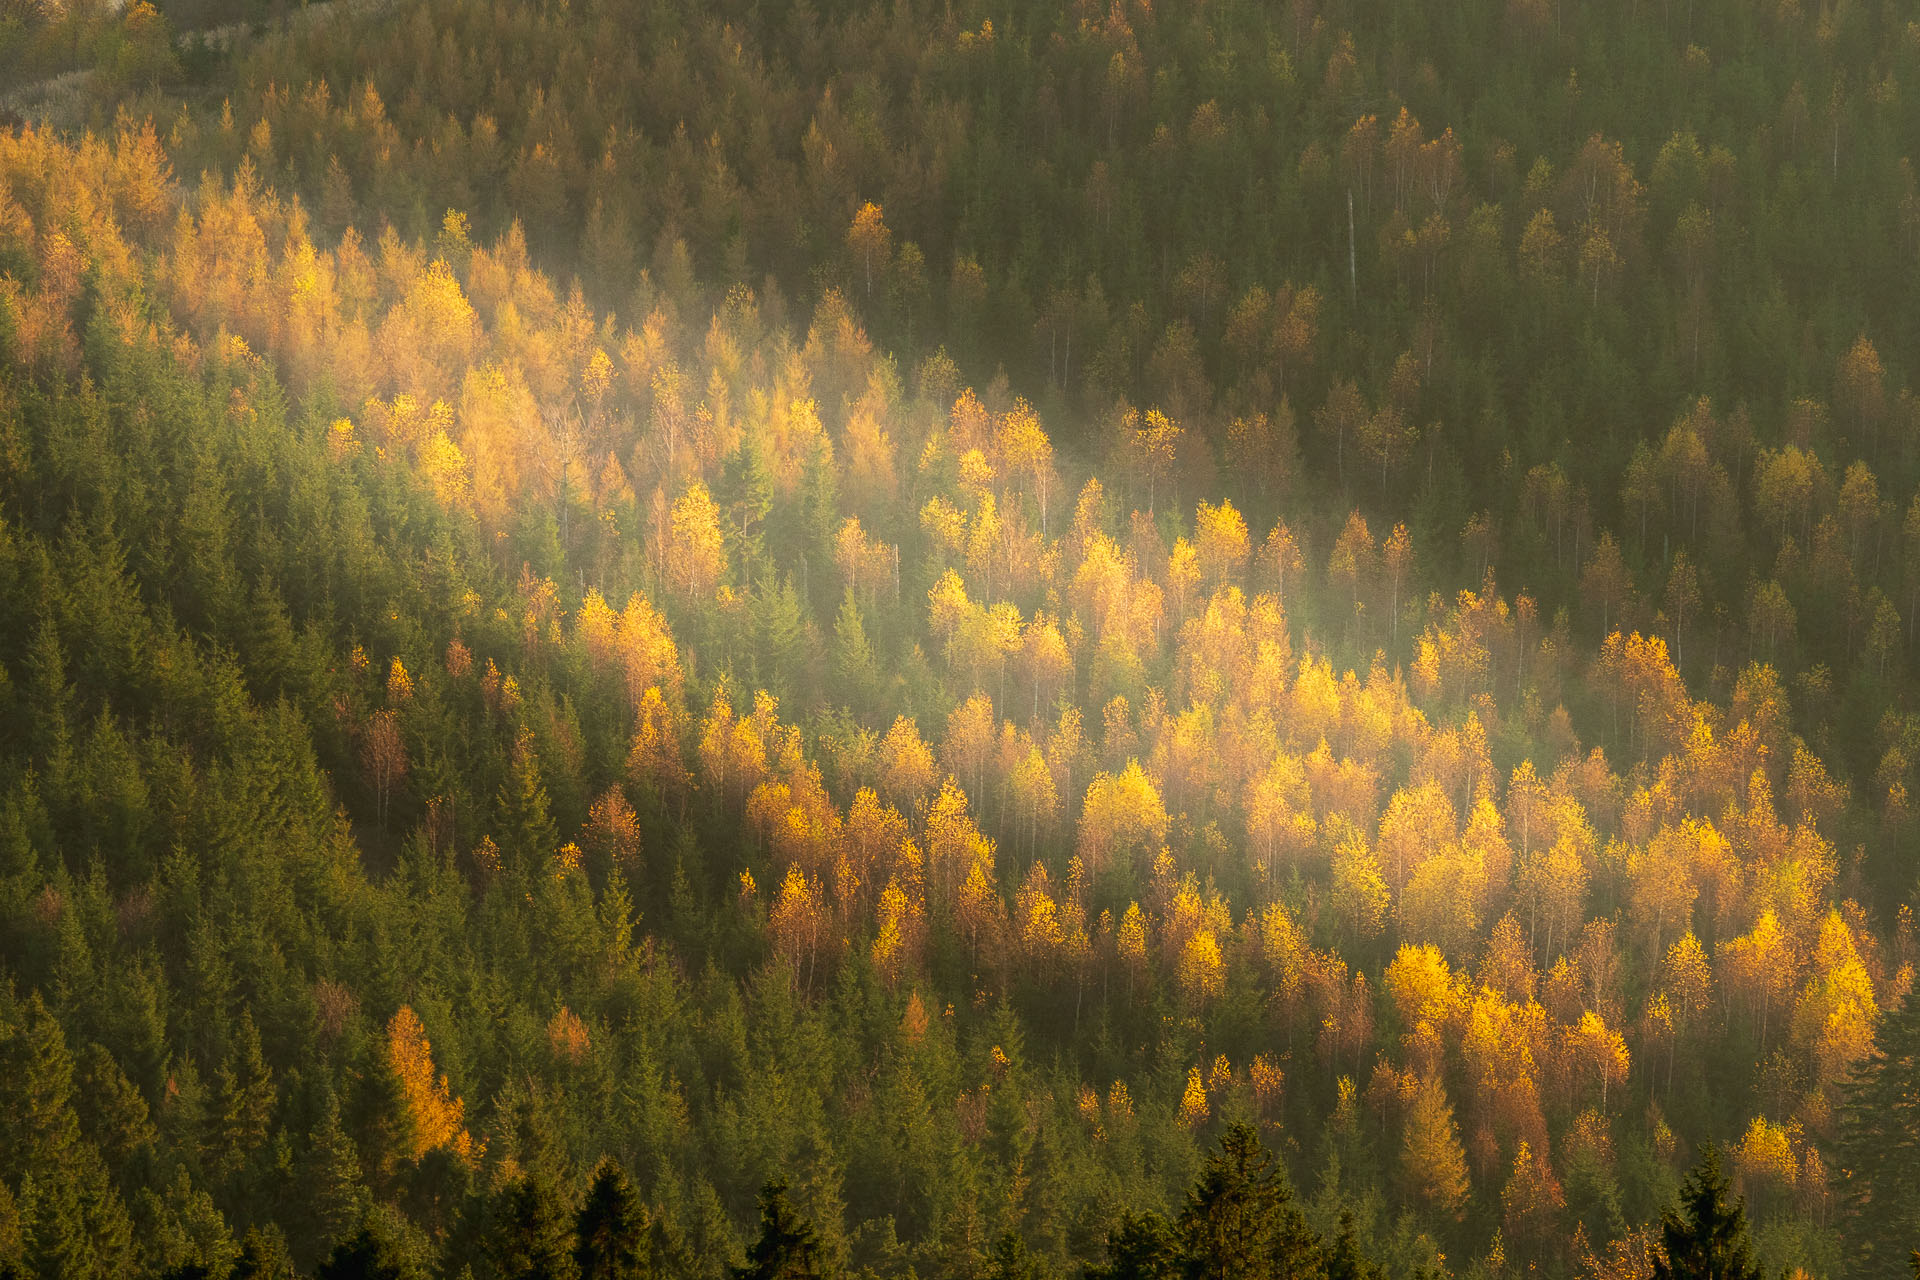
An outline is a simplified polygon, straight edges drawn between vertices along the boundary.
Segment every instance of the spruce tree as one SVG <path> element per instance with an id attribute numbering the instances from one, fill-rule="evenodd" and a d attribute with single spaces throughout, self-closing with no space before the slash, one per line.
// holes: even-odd
<path id="1" fill-rule="evenodd" d="M 640 1280 L 651 1272 L 647 1243 L 649 1217 L 624 1169 L 614 1160 L 606 1157 L 596 1169 L 576 1221 L 575 1261 L 580 1280 Z"/>
<path id="2" fill-rule="evenodd" d="M 1327 1280 L 1385 1280 L 1385 1272 L 1361 1251 L 1358 1240 L 1356 1223 L 1351 1209 L 1342 1209 L 1338 1232 L 1326 1253 Z"/>
<path id="3" fill-rule="evenodd" d="M 386 1208 L 375 1208 L 367 1213 L 357 1234 L 337 1247 L 315 1272 L 315 1280 L 421 1280 L 426 1271 L 420 1256 L 424 1243 L 396 1212 Z"/>
<path id="4" fill-rule="evenodd" d="M 1700 1163 L 1683 1186 L 1679 1205 L 1668 1209 L 1661 1218 L 1662 1249 L 1654 1261 L 1653 1280 L 1761 1280 L 1762 1272 L 1752 1258 L 1743 1204 L 1729 1198 L 1729 1184 L 1721 1168 L 1717 1149 L 1708 1146 Z"/>
<path id="5" fill-rule="evenodd" d="M 830 1275 L 815 1229 L 797 1214 L 788 1201 L 786 1182 L 777 1180 L 764 1187 L 759 1198 L 761 1221 L 760 1235 L 749 1251 L 745 1266 L 729 1269 L 733 1280 L 816 1280 Z"/>
<path id="6" fill-rule="evenodd" d="M 1047 1273 L 1036 1258 L 1032 1256 L 1024 1241 L 1017 1232 L 1009 1230 L 1000 1236 L 989 1256 L 984 1276 L 986 1280 L 1042 1280 Z"/>
<path id="7" fill-rule="evenodd" d="M 541 776 L 540 762 L 530 731 L 523 729 L 517 738 L 507 776 L 502 779 L 496 797 L 497 840 L 513 873 L 520 877 L 533 875 L 558 844 L 557 830 L 551 817 L 549 796 Z"/>
<path id="8" fill-rule="evenodd" d="M 4 1168 L 34 1175 L 37 1192 L 24 1216 L 31 1263 L 43 1274 L 70 1277 L 108 1276 L 127 1261 L 131 1232 L 124 1204 L 108 1181 L 106 1169 L 95 1149 L 82 1138 L 74 1103 L 74 1072 L 63 1029 L 36 992 L 23 1003 L 23 1024 L 1 1045 L 8 1074 L 0 1145 L 8 1148 Z"/>
<path id="9" fill-rule="evenodd" d="M 1858 1065 L 1846 1087 L 1835 1154 L 1835 1172 L 1850 1219 L 1843 1234 L 1853 1249 L 1854 1275 L 1883 1276 L 1920 1241 L 1920 1003 L 1910 997 L 1897 1009 L 1889 1010 L 1879 1021 L 1871 1053 Z"/>
<path id="10" fill-rule="evenodd" d="M 756 633 L 756 670 L 763 684 L 784 702 L 790 701 L 796 689 L 803 687 L 798 679 L 805 656 L 808 629 L 791 575 L 775 579 L 770 572 L 761 579 L 753 597 L 753 614 Z"/>
<path id="11" fill-rule="evenodd" d="M 144 1097 L 124 1073 L 111 1053 L 96 1041 L 83 1050 L 78 1064 L 80 1115 L 83 1131 L 109 1161 L 120 1167 L 136 1151 L 152 1144 L 157 1138 Z"/>
<path id="12" fill-rule="evenodd" d="M 835 683 L 843 701 L 851 705 L 856 713 L 865 713 L 874 689 L 875 659 L 865 628 L 863 616 L 850 586 L 844 591 L 843 600 L 835 621 L 833 653 Z"/>
<path id="13" fill-rule="evenodd" d="M 765 444 L 757 434 L 748 431 L 723 464 L 715 494 L 727 512 L 731 542 L 730 557 L 739 566 L 741 581 L 756 580 L 767 556 L 765 523 L 773 507 L 774 479 Z"/>
<path id="14" fill-rule="evenodd" d="M 1087 1280 L 1164 1280 L 1179 1274 L 1179 1250 L 1172 1226 L 1162 1215 L 1150 1211 L 1142 1214 L 1123 1213 L 1119 1222 L 1109 1233 L 1107 1241 L 1107 1256 L 1104 1263 L 1087 1268 Z"/>
<path id="15" fill-rule="evenodd" d="M 1220 1280 L 1305 1280 L 1325 1274 L 1318 1243 L 1294 1202 L 1283 1172 L 1250 1126 L 1238 1123 L 1226 1132 L 1195 1185 L 1176 1224 L 1182 1252 L 1181 1274 L 1194 1280 L 1210 1277 Z"/>
<path id="16" fill-rule="evenodd" d="M 301 1218 L 303 1257 L 322 1257 L 347 1239 L 362 1219 L 370 1199 L 362 1174 L 360 1157 L 351 1137 L 342 1126 L 337 1098 L 329 1091 L 323 1100 L 321 1121 L 313 1132 L 311 1149 L 301 1165 L 304 1185 L 301 1198 L 305 1211 Z"/>
<path id="17" fill-rule="evenodd" d="M 291 1257 L 285 1240 L 277 1226 L 270 1224 L 263 1228 L 255 1227 L 248 1230 L 242 1242 L 240 1255 L 230 1275 L 230 1280 L 291 1280 L 295 1273 Z"/>
<path id="18" fill-rule="evenodd" d="M 490 1250 L 501 1280 L 576 1280 L 579 1274 L 576 1262 L 572 1215 L 563 1203 L 559 1192 L 544 1178 L 524 1177 L 505 1190 L 496 1208 Z"/>
<path id="19" fill-rule="evenodd" d="M 267 1141 L 275 1095 L 273 1073 L 265 1061 L 259 1034 L 251 1016 L 243 1013 L 234 1045 L 216 1072 L 215 1141 L 216 1173 L 228 1176 L 243 1167 L 248 1156 Z"/>

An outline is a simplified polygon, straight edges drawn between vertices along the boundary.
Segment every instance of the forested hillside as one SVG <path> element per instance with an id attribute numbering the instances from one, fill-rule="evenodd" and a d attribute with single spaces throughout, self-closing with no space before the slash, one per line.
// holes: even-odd
<path id="1" fill-rule="evenodd" d="M 1913 1004 L 1920 831 L 1920 305 L 1920 24 L 1895 3 L 1291 0 L 1286 4 L 563 1 L 286 5 L 0 7 L 0 287 L 0 1277 L 1326 1277 L 1902 1276 L 1920 1242 L 1920 1003 Z"/>

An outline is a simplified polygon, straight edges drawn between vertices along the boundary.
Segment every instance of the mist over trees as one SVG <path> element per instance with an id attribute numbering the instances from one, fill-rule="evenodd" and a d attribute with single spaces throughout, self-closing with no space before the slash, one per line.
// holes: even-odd
<path id="1" fill-rule="evenodd" d="M 1897 5 L 1290 2 L 1274 6 L 581 3 L 141 4 L 0 8 L 0 969 L 0 1277 L 498 1277 L 1889 1276 L 1920 1247 L 1912 805 L 1920 754 L 1919 192 L 1919 29 Z"/>

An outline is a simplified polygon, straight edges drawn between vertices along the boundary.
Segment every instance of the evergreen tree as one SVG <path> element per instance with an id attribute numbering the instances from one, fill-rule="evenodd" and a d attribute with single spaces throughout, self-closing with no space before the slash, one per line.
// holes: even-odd
<path id="1" fill-rule="evenodd" d="M 94 1041 L 82 1052 L 79 1063 L 80 1118 L 84 1132 L 109 1161 L 120 1164 L 158 1139 L 144 1098 L 106 1048 Z"/>
<path id="2" fill-rule="evenodd" d="M 1360 1250 L 1355 1220 L 1351 1209 L 1342 1208 L 1338 1232 L 1327 1252 L 1326 1262 L 1327 1280 L 1386 1280 L 1386 1273 Z"/>
<path id="3" fill-rule="evenodd" d="M 59 633 L 48 613 L 43 613 L 26 660 L 25 691 L 29 713 L 26 719 L 32 756 L 46 764 L 56 786 L 61 780 L 70 744 L 70 716 L 74 699 L 74 688 L 69 684 L 66 660 Z"/>
<path id="4" fill-rule="evenodd" d="M 573 1231 L 573 1217 L 552 1185 L 542 1178 L 524 1177 L 505 1190 L 496 1206 L 489 1251 L 502 1280 L 576 1280 L 579 1275 Z"/>
<path id="5" fill-rule="evenodd" d="M 739 568 L 740 580 L 747 583 L 757 580 L 767 556 L 765 524 L 774 504 L 774 479 L 765 444 L 754 432 L 748 431 L 725 461 L 716 488 L 716 496 L 727 512 L 730 540 L 729 557 Z"/>
<path id="6" fill-rule="evenodd" d="M 596 1169 L 576 1221 L 575 1259 L 579 1280 L 639 1280 L 651 1273 L 648 1245 L 649 1218 L 622 1166 L 611 1158 L 603 1159 Z"/>
<path id="7" fill-rule="evenodd" d="M 848 705 L 857 713 L 866 713 L 875 687 L 875 657 L 865 628 L 863 616 L 850 586 L 845 590 L 842 603 L 835 620 L 833 654 L 835 685 Z"/>
<path id="8" fill-rule="evenodd" d="M 315 1271 L 315 1280 L 422 1280 L 425 1274 L 419 1255 L 421 1242 L 408 1238 L 408 1228 L 392 1210 L 374 1209 L 367 1214 L 358 1233 L 337 1247 Z"/>
<path id="9" fill-rule="evenodd" d="M 20 1269 L 23 1265 L 26 1242 L 25 1229 L 20 1201 L 9 1188 L 5 1180 L 0 1178 L 0 1277 L 23 1274 Z M 31 1188 L 31 1175 L 22 1181 L 27 1188 Z"/>
<path id="10" fill-rule="evenodd" d="M 541 777 L 541 767 L 531 731 L 523 729 L 516 739 L 507 776 L 502 779 L 496 797 L 497 840 L 506 864 L 517 876 L 533 875 L 558 844 L 557 830 L 551 818 L 549 796 Z"/>
<path id="11" fill-rule="evenodd" d="M 786 1182 L 777 1180 L 766 1185 L 759 1196 L 761 1228 L 759 1237 L 750 1249 L 745 1266 L 729 1269 L 733 1280 L 821 1280 L 830 1275 L 817 1235 L 812 1225 L 799 1216 L 788 1201 Z"/>
<path id="12" fill-rule="evenodd" d="M 806 650 L 807 625 L 801 611 L 801 603 L 790 575 L 775 579 L 770 573 L 762 578 L 753 595 L 753 609 L 756 635 L 755 668 L 762 684 L 784 702 L 789 701 L 800 686 L 798 679 Z"/>
<path id="13" fill-rule="evenodd" d="M 1728 1200 L 1729 1184 L 1722 1171 L 1717 1150 L 1708 1145 L 1702 1160 L 1682 1187 L 1680 1204 L 1665 1211 L 1661 1224 L 1662 1249 L 1654 1260 L 1653 1280 L 1761 1280 L 1762 1273 L 1752 1258 L 1742 1203 Z"/>
<path id="14" fill-rule="evenodd" d="M 1182 1254 L 1180 1272 L 1191 1280 L 1261 1280 L 1305 1280 L 1325 1274 L 1318 1242 L 1294 1202 L 1284 1174 L 1250 1125 L 1235 1124 L 1222 1136 L 1218 1150 L 1212 1153 L 1176 1224 Z"/>
<path id="15" fill-rule="evenodd" d="M 275 1094 L 272 1071 L 265 1061 L 259 1034 L 251 1016 L 243 1013 L 238 1038 L 216 1074 L 215 1134 L 213 1143 L 218 1173 L 229 1174 L 242 1169 L 248 1156 L 264 1144 L 267 1139 Z"/>
<path id="16" fill-rule="evenodd" d="M 370 1196 L 363 1180 L 360 1157 L 342 1123 L 337 1099 L 330 1090 L 323 1100 L 322 1119 L 313 1132 L 311 1149 L 301 1167 L 304 1173 L 301 1202 L 306 1211 L 299 1220 L 306 1229 L 298 1240 L 305 1258 L 320 1258 L 345 1241 L 364 1217 Z"/>
<path id="17" fill-rule="evenodd" d="M 315 1272 L 316 1280 L 406 1280 L 408 1272 L 369 1228 L 364 1230 L 334 1250 Z"/>
<path id="18" fill-rule="evenodd" d="M 10 1172 L 34 1174 L 36 1193 L 24 1214 L 30 1259 L 40 1274 L 76 1278 L 113 1275 L 130 1259 L 132 1230 L 123 1200 L 112 1187 L 97 1150 L 83 1139 L 74 1105 L 74 1069 L 63 1031 L 36 991 L 25 1003 L 22 1022 L 0 1046 L 8 1073 L 5 1087 L 11 1095 L 1 1135 Z"/>
<path id="19" fill-rule="evenodd" d="M 36 991 L 23 1004 L 20 1024 L 5 1028 L 12 1034 L 0 1046 L 4 1051 L 9 1105 L 1 1109 L 0 1132 L 6 1152 L 4 1170 L 14 1177 L 29 1169 L 43 1176 L 66 1173 L 76 1159 L 81 1140 L 78 1118 L 73 1109 L 73 1065 L 61 1027 Z"/>
<path id="20" fill-rule="evenodd" d="M 230 1275 L 230 1280 L 292 1280 L 295 1270 L 286 1242 L 277 1227 L 270 1224 L 266 1228 L 255 1227 L 248 1230 L 242 1242 L 240 1255 Z"/>
<path id="21" fill-rule="evenodd" d="M 1845 1236 L 1852 1250 L 1857 1275 L 1881 1275 L 1920 1240 L 1920 1002 L 1910 995 L 1900 1006 L 1885 1013 L 1876 1027 L 1872 1051 L 1857 1065 L 1845 1091 L 1836 1146 L 1836 1179 L 1840 1182 L 1849 1216 Z"/>
<path id="22" fill-rule="evenodd" d="M 1143 1214 L 1123 1213 L 1119 1222 L 1109 1233 L 1105 1263 L 1090 1267 L 1087 1272 L 1088 1280 L 1165 1280 L 1180 1274 L 1179 1248 L 1172 1226 L 1162 1215 L 1150 1211 Z"/>
<path id="23" fill-rule="evenodd" d="M 1000 1236 L 989 1255 L 984 1273 L 984 1280 L 1043 1280 L 1047 1272 L 1031 1254 L 1024 1241 L 1017 1232 L 1007 1231 Z"/>

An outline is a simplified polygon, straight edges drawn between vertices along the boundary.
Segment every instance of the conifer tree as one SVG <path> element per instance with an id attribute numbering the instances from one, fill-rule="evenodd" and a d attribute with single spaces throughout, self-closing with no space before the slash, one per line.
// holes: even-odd
<path id="1" fill-rule="evenodd" d="M 1680 1204 L 1664 1212 L 1661 1225 L 1662 1248 L 1653 1261 L 1653 1280 L 1761 1280 L 1762 1272 L 1752 1258 L 1743 1204 L 1728 1199 L 1730 1186 L 1722 1171 L 1717 1150 L 1708 1145 L 1701 1162 L 1682 1187 Z"/>
<path id="2" fill-rule="evenodd" d="M 315 1280 L 423 1280 L 424 1271 L 391 1212 L 375 1210 L 367 1215 L 359 1231 L 350 1239 L 339 1245 L 315 1271 Z"/>
<path id="3" fill-rule="evenodd" d="M 1872 1051 L 1858 1064 L 1845 1088 L 1833 1169 L 1849 1213 L 1846 1233 L 1860 1275 L 1879 1273 L 1920 1241 L 1920 1001 L 1910 996 L 1899 1008 L 1888 1011 L 1877 1024 Z"/>
<path id="4" fill-rule="evenodd" d="M 1470 1189 L 1464 1151 L 1461 1146 L 1451 1107 L 1438 1076 L 1430 1076 L 1421 1083 L 1408 1119 L 1401 1164 L 1410 1190 L 1440 1213 L 1451 1215 L 1459 1209 Z"/>
<path id="5" fill-rule="evenodd" d="M 1179 1275 L 1179 1249 L 1172 1226 L 1160 1214 L 1149 1211 L 1143 1214 L 1123 1213 L 1119 1222 L 1108 1234 L 1105 1261 L 1087 1270 L 1088 1280 L 1161 1280 Z"/>
<path id="6" fill-rule="evenodd" d="M 266 1142 L 275 1094 L 272 1070 L 265 1063 L 259 1033 L 250 1015 L 243 1014 L 236 1044 L 218 1070 L 214 1147 L 220 1173 L 233 1173 L 242 1167 L 248 1156 Z"/>
<path id="7" fill-rule="evenodd" d="M 1355 1221 L 1351 1209 L 1342 1209 L 1338 1232 L 1326 1253 L 1327 1280 L 1386 1280 L 1385 1272 L 1360 1249 Z"/>
<path id="8" fill-rule="evenodd" d="M 775 579 L 770 572 L 762 577 L 753 595 L 756 663 L 764 685 L 783 701 L 789 701 L 800 685 L 797 679 L 805 651 L 806 630 L 800 599 L 790 575 Z"/>
<path id="9" fill-rule="evenodd" d="M 739 566 L 741 581 L 753 581 L 758 577 L 767 554 L 765 523 L 774 505 L 774 480 L 765 442 L 750 431 L 724 463 L 715 494 L 726 510 L 729 526 L 731 559 Z"/>
<path id="10" fill-rule="evenodd" d="M 495 805 L 499 826 L 495 837 L 515 874 L 526 876 L 543 863 L 557 845 L 557 830 L 550 814 L 549 796 L 541 777 L 540 762 L 531 731 L 522 729 L 513 748 L 509 772 L 499 785 Z"/>
<path id="11" fill-rule="evenodd" d="M 1000 1236 L 988 1256 L 983 1280 L 1043 1280 L 1048 1273 L 1038 1260 L 1032 1256 L 1024 1241 L 1016 1231 L 1006 1231 Z"/>
<path id="12" fill-rule="evenodd" d="M 835 622 L 833 653 L 835 686 L 856 711 L 865 711 L 874 688 L 875 660 L 861 612 L 852 589 L 847 587 Z"/>
<path id="13" fill-rule="evenodd" d="M 117 1163 L 127 1161 L 133 1153 L 153 1143 L 157 1138 L 145 1099 L 121 1069 L 111 1053 L 96 1041 L 82 1051 L 79 1066 L 82 1129 L 107 1160 Z"/>
<path id="14" fill-rule="evenodd" d="M 1176 1226 L 1182 1253 L 1181 1274 L 1193 1280 L 1209 1277 L 1219 1280 L 1308 1280 L 1325 1272 L 1318 1244 L 1294 1201 L 1284 1173 L 1251 1127 L 1240 1123 L 1228 1129 L 1190 1192 Z"/>
<path id="15" fill-rule="evenodd" d="M 250 1228 L 241 1243 L 241 1253 L 230 1274 L 230 1280 L 292 1280 L 295 1274 L 294 1266 L 285 1240 L 277 1227 L 270 1224 L 265 1228 Z"/>
<path id="16" fill-rule="evenodd" d="M 496 1207 L 489 1251 L 502 1280 L 578 1280 L 580 1272 L 577 1262 L 572 1217 L 558 1191 L 542 1178 L 522 1177 L 503 1193 Z"/>
<path id="17" fill-rule="evenodd" d="M 360 1158 L 352 1139 L 342 1125 L 337 1098 L 329 1090 L 323 1102 L 322 1119 L 314 1131 L 310 1153 L 301 1166 L 305 1174 L 300 1195 L 306 1210 L 302 1223 L 306 1230 L 298 1239 L 304 1258 L 323 1258 L 352 1233 L 363 1218 L 369 1203 L 369 1192 L 363 1180 Z"/>
<path id="18" fill-rule="evenodd" d="M 576 1222 L 575 1259 L 579 1280 L 641 1280 L 651 1274 L 648 1246 L 649 1217 L 623 1167 L 610 1157 L 602 1160 L 594 1173 Z"/>
<path id="19" fill-rule="evenodd" d="M 729 1269 L 733 1280 L 823 1280 L 831 1274 L 815 1229 L 793 1209 L 787 1198 L 787 1186 L 783 1180 L 766 1184 L 759 1196 L 761 1223 L 759 1236 L 748 1252 L 745 1266 Z"/>
<path id="20" fill-rule="evenodd" d="M 24 1256 L 26 1244 L 25 1231 L 20 1201 L 10 1189 L 4 1179 L 0 1179 L 0 1277 L 23 1276 Z M 30 1190 L 32 1183 L 30 1174 L 23 1181 L 24 1186 Z"/>

